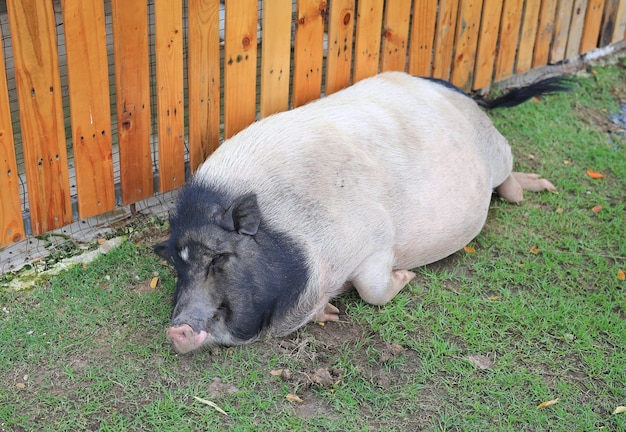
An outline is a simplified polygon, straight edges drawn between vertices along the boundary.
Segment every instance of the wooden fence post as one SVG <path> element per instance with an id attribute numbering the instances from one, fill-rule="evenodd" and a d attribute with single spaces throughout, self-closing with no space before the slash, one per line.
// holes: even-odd
<path id="1" fill-rule="evenodd" d="M 56 27 L 52 1 L 21 0 L 7 2 L 13 40 L 13 49 L 20 114 L 20 118 L 32 229 L 34 234 L 41 234 L 68 224 L 72 221 L 72 213 L 69 186 L 68 165 L 57 48 Z"/>

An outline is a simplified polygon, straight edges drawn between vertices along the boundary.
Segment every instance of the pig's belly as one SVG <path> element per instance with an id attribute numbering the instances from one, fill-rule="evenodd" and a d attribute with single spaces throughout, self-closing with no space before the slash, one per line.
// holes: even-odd
<path id="1" fill-rule="evenodd" d="M 486 175 L 459 183 L 440 183 L 422 188 L 420 193 L 406 199 L 403 206 L 396 214 L 396 237 L 394 247 L 396 269 L 410 269 L 434 262 L 446 257 L 466 246 L 482 229 L 486 220 L 493 189 Z"/>

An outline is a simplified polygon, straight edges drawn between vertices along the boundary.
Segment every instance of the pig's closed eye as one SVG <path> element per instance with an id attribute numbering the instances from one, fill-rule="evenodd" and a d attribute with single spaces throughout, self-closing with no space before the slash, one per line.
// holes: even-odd
<path id="1" fill-rule="evenodd" d="M 217 271 L 221 271 L 223 266 L 228 260 L 229 254 L 225 253 L 221 253 L 223 254 L 218 254 L 214 255 L 208 267 L 207 271 L 214 274 Z"/>

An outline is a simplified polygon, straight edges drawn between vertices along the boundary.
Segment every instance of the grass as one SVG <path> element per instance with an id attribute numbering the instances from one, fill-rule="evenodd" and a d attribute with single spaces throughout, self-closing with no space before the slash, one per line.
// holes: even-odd
<path id="1" fill-rule="evenodd" d="M 620 64 L 594 68 L 574 80 L 573 91 L 490 114 L 497 126 L 513 143 L 517 170 L 539 172 L 554 181 L 560 193 L 528 194 L 525 203 L 514 207 L 494 197 L 487 226 L 470 245 L 475 251 L 461 251 L 442 261 L 417 270 L 418 278 L 385 307 L 370 307 L 351 292 L 337 301 L 343 322 L 321 326 L 312 324 L 286 338 L 260 342 L 246 347 L 214 349 L 189 356 L 177 356 L 164 340 L 163 329 L 168 325 L 174 274 L 151 251 L 151 246 L 166 233 L 166 224 L 153 218 L 129 232 L 127 242 L 96 261 L 41 280 L 34 290 L 18 292 L 0 291 L 0 430 L 18 431 L 131 430 L 351 430 L 485 430 L 626 431 L 626 414 L 612 414 L 615 408 L 626 403 L 626 282 L 618 278 L 618 270 L 626 270 L 626 145 L 624 133 L 606 120 L 626 101 L 626 63 Z M 193 398 L 210 399 L 229 414 L 225 415 Z M 597 181 L 586 175 L 589 169 L 606 175 Z M 558 398 L 558 403 L 540 410 L 537 404 Z M 302 404 L 285 399 L 289 393 L 300 396 Z M 160 284 L 153 290 L 148 283 L 157 274 Z"/>

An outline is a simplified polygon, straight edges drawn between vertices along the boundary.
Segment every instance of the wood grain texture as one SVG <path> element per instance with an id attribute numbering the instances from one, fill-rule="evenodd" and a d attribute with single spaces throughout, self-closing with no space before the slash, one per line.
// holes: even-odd
<path id="1" fill-rule="evenodd" d="M 320 97 L 322 78 L 323 54 L 324 22 L 326 11 L 326 2 L 322 0 L 298 0 L 296 4 L 296 27 L 294 53 L 293 92 L 292 106 L 295 108 Z"/>
<path id="2" fill-rule="evenodd" d="M 20 109 L 20 119 L 29 199 L 28 203 L 33 233 L 37 235 L 65 225 L 72 221 L 72 214 L 69 187 L 67 154 L 56 39 L 56 28 L 52 2 L 42 2 L 38 0 L 21 0 L 7 2 L 12 37 L 17 89 Z"/>
<path id="3" fill-rule="evenodd" d="M 219 0 L 188 0 L 188 73 L 189 159 L 190 169 L 192 174 L 203 161 L 218 147 L 220 140 L 220 51 L 219 28 Z"/>
<path id="4" fill-rule="evenodd" d="M 224 104 L 225 138 L 229 138 L 253 122 L 256 114 L 257 42 L 257 0 L 225 0 L 225 11 Z"/>
<path id="5" fill-rule="evenodd" d="M 155 41 L 156 63 L 158 141 L 159 155 L 159 169 L 160 191 L 165 192 L 175 189 L 183 185 L 185 181 L 184 154 L 184 102 L 182 0 L 155 0 Z"/>
<path id="6" fill-rule="evenodd" d="M 326 74 L 326 83 L 325 90 L 326 94 L 330 94 L 350 85 L 352 68 L 355 16 L 355 0 L 333 0 L 330 4 L 329 18 L 328 23 L 328 44 Z"/>
<path id="7" fill-rule="evenodd" d="M 455 48 L 450 81 L 457 86 L 467 91 L 471 90 L 473 82 L 478 41 L 478 36 L 481 23 L 481 17 L 483 5 L 483 0 L 462 0 L 460 3 L 457 20 L 457 27 L 455 39 Z"/>
<path id="8" fill-rule="evenodd" d="M 3 47 L 0 43 L 0 248 L 21 240 L 25 237 L 25 233 L 20 204 L 18 171 L 16 161 L 12 123 L 5 69 Z"/>
<path id="9" fill-rule="evenodd" d="M 274 113 L 287 110 L 289 106 L 289 96 L 291 49 L 292 0 L 264 0 L 263 7 L 263 40 L 262 47 L 260 113 L 261 117 L 265 117 Z"/>
<path id="10" fill-rule="evenodd" d="M 432 54 L 434 43 L 435 28 L 438 5 L 438 0 L 414 0 L 409 49 L 409 59 L 408 72 L 415 75 L 424 76 L 430 76 L 432 68 Z"/>
<path id="11" fill-rule="evenodd" d="M 588 1 L 586 0 L 574 0 L 573 8 L 565 54 L 566 58 L 572 58 L 579 54 L 582 38 Z"/>
<path id="12" fill-rule="evenodd" d="M 515 74 L 521 74 L 529 71 L 532 67 L 533 55 L 533 51 L 538 30 L 539 22 L 539 16 L 541 5 L 541 0 L 526 0 L 518 50 L 518 54 L 515 69 Z"/>
<path id="13" fill-rule="evenodd" d="M 495 62 L 497 45 L 500 29 L 503 2 L 499 0 L 485 0 L 483 4 L 483 11 L 476 55 L 473 89 L 482 89 L 491 85 Z"/>
<path id="14" fill-rule="evenodd" d="M 440 0 L 437 22 L 432 69 L 432 76 L 439 79 L 450 80 L 450 75 L 454 46 L 457 17 L 459 2 L 456 0 Z"/>
<path id="15" fill-rule="evenodd" d="M 154 192 L 154 184 L 150 143 L 151 125 L 149 53 L 147 6 L 146 2 L 140 1 L 112 0 L 112 21 L 114 41 L 115 75 L 121 188 L 123 204 L 130 204 L 152 196 Z"/>
<path id="16" fill-rule="evenodd" d="M 559 0 L 557 6 L 556 17 L 554 26 L 553 42 L 550 50 L 549 63 L 556 63 L 564 59 L 566 50 L 570 24 L 571 20 L 573 3 L 571 0 Z"/>
<path id="17" fill-rule="evenodd" d="M 505 78 L 509 77 L 513 74 L 519 39 L 519 34 L 523 13 L 523 0 L 506 0 L 503 7 L 502 16 L 500 27 L 499 45 L 496 55 L 496 60 L 494 76 L 494 81 L 499 81 Z"/>
<path id="18" fill-rule="evenodd" d="M 539 19 L 537 32 L 533 54 L 532 67 L 535 68 L 547 65 L 549 58 L 550 48 L 554 32 L 554 26 L 557 4 L 557 0 L 542 0 L 539 15 Z"/>
<path id="19" fill-rule="evenodd" d="M 605 0 L 589 0 L 587 7 L 582 37 L 580 45 L 580 52 L 585 53 L 594 49 L 599 46 L 600 33 L 604 8 L 605 4 Z"/>
<path id="20" fill-rule="evenodd" d="M 383 33 L 381 56 L 381 71 L 406 71 L 407 58 L 409 27 L 411 4 L 411 0 L 387 0 L 384 14 Z"/>
<path id="21" fill-rule="evenodd" d="M 67 58 L 71 123 L 77 186 L 79 216 L 85 218 L 106 212 L 115 208 L 115 196 L 113 172 L 111 119 L 104 7 L 100 0 L 63 0 L 62 4 Z"/>
<path id="22" fill-rule="evenodd" d="M 357 7 L 357 14 L 354 58 L 353 82 L 357 82 L 363 79 L 377 74 L 379 70 L 381 39 L 380 31 L 371 29 L 380 29 L 382 24 L 383 14 L 383 2 L 375 0 L 359 0 Z"/>

